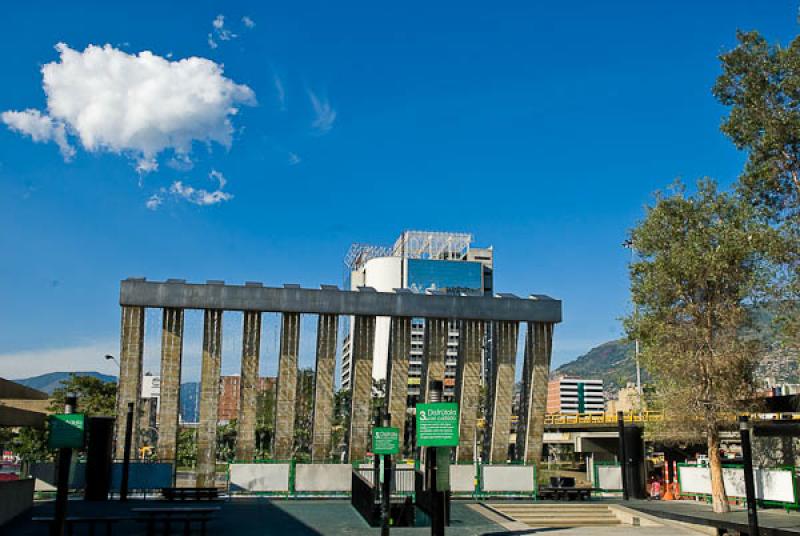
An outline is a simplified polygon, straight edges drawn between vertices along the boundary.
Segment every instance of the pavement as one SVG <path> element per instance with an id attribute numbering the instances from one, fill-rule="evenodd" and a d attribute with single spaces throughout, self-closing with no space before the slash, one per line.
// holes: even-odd
<path id="1" fill-rule="evenodd" d="M 642 512 L 663 518 L 695 524 L 747 532 L 748 528 L 747 511 L 743 508 L 734 506 L 731 512 L 723 514 L 714 513 L 709 504 L 699 501 L 682 501 L 629 501 L 626 506 Z M 794 511 L 787 511 L 777 508 L 759 509 L 757 514 L 761 536 L 793 536 L 800 535 L 800 512 Z"/>
<path id="2" fill-rule="evenodd" d="M 161 500 L 133 500 L 123 503 L 116 501 L 93 503 L 77 499 L 69 502 L 68 516 L 109 516 L 134 517 L 130 509 L 140 507 L 197 506 L 217 506 L 222 509 L 208 525 L 208 534 L 222 534 L 229 536 L 270 535 L 320 535 L 379 534 L 380 530 L 368 526 L 347 500 L 292 500 L 255 497 L 215 502 L 187 502 L 172 503 Z M 455 501 L 452 505 L 452 524 L 446 531 L 447 536 L 497 536 L 505 534 L 526 535 L 537 534 L 559 536 L 587 535 L 596 536 L 676 536 L 701 534 L 691 527 L 674 522 L 680 521 L 704 524 L 707 535 L 711 524 L 744 530 L 746 526 L 746 511 L 736 511 L 726 515 L 712 513 L 707 504 L 690 501 L 655 502 L 641 501 L 625 502 L 625 507 L 656 517 L 660 526 L 637 527 L 626 525 L 602 527 L 548 528 L 531 528 L 503 517 L 472 501 Z M 800 535 L 800 513 L 770 510 L 759 512 L 763 536 L 788 536 Z M 52 516 L 53 501 L 41 501 L 36 503 L 32 511 L 0 529 L 0 533 L 18 536 L 45 536 L 49 533 L 45 525 L 31 521 L 31 516 Z M 115 526 L 114 534 L 121 536 L 143 535 L 146 528 L 133 520 L 127 520 Z M 392 528 L 391 533 L 402 536 L 418 536 L 430 534 L 430 527 Z M 85 529 L 75 534 L 87 534 Z"/>

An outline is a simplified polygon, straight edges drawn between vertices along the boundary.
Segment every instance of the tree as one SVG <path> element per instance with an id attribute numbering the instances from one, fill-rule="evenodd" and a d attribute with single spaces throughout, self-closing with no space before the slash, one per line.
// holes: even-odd
<path id="1" fill-rule="evenodd" d="M 728 505 L 723 483 L 720 451 L 720 431 L 731 425 L 736 414 L 751 409 L 748 402 L 754 390 L 753 375 L 761 344 L 747 330 L 752 317 L 747 310 L 762 297 L 771 278 L 769 262 L 764 258 L 764 243 L 771 238 L 771 229 L 757 220 L 754 210 L 737 195 L 719 192 L 715 183 L 707 179 L 698 181 L 695 195 L 688 195 L 680 184 L 671 195 L 657 194 L 655 204 L 647 209 L 646 217 L 629 235 L 639 258 L 630 266 L 631 288 L 635 311 L 625 320 L 629 336 L 642 342 L 641 360 L 655 383 L 657 403 L 664 411 L 665 422 L 653 432 L 665 440 L 706 440 L 710 465 L 714 512 L 728 511 Z"/>
<path id="2" fill-rule="evenodd" d="M 194 467 L 196 463 L 197 455 L 196 434 L 196 430 L 192 428 L 180 428 L 178 434 L 176 448 L 177 467 Z"/>
<path id="3" fill-rule="evenodd" d="M 47 435 L 45 430 L 25 427 L 22 427 L 11 441 L 10 446 L 15 455 L 19 456 L 23 462 L 52 461 L 52 453 L 47 446 Z"/>
<path id="4" fill-rule="evenodd" d="M 80 376 L 72 373 L 69 378 L 61 382 L 60 386 L 54 390 L 51 399 L 50 410 L 59 413 L 63 412 L 65 396 L 69 393 L 77 394 L 78 411 L 89 416 L 114 416 L 116 403 L 116 384 L 104 381 L 92 376 Z"/>
<path id="5" fill-rule="evenodd" d="M 301 461 L 306 461 L 310 460 L 310 456 L 312 439 L 314 396 L 314 370 L 309 368 L 299 369 L 297 376 L 295 409 L 294 438 L 293 458 L 299 459 Z"/>
<path id="6" fill-rule="evenodd" d="M 729 115 L 724 118 L 721 129 L 732 141 L 737 148 L 747 152 L 747 161 L 739 182 L 739 189 L 744 198 L 757 210 L 760 217 L 778 231 L 768 246 L 768 253 L 783 267 L 776 288 L 778 292 L 779 317 L 789 341 L 800 345 L 800 316 L 797 305 L 800 300 L 800 37 L 795 38 L 788 46 L 771 45 L 757 32 L 737 32 L 738 46 L 720 57 L 723 72 L 717 80 L 712 92 L 722 104 L 729 107 Z"/>
<path id="7" fill-rule="evenodd" d="M 270 447 L 274 436 L 275 410 L 275 386 L 273 382 L 263 391 L 259 391 L 257 395 L 256 423 L 256 445 L 257 457 L 260 459 L 267 459 L 271 457 L 271 451 Z"/>

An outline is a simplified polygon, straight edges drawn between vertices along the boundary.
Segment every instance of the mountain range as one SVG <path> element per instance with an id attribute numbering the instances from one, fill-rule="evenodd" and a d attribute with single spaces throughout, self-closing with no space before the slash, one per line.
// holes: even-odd
<path id="1" fill-rule="evenodd" d="M 95 371 L 84 371 L 80 372 L 54 372 L 32 377 L 12 380 L 15 382 L 50 394 L 72 375 L 83 376 L 92 376 L 106 382 L 117 382 L 117 376 L 103 374 Z M 198 418 L 198 382 L 186 382 L 181 384 L 180 393 L 181 419 L 185 422 L 197 422 Z"/>

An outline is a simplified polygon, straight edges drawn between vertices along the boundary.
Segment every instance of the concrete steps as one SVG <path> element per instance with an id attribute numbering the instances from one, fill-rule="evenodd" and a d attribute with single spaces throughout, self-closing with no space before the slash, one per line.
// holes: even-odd
<path id="1" fill-rule="evenodd" d="M 514 504 L 492 503 L 486 505 L 499 513 L 518 522 L 523 523 L 531 527 L 541 528 L 546 527 L 560 527 L 614 526 L 621 523 L 608 506 L 593 504 Z"/>

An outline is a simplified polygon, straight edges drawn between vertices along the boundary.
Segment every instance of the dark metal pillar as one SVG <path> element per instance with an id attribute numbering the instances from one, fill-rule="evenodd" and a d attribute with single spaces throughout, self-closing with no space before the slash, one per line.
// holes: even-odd
<path id="1" fill-rule="evenodd" d="M 746 499 L 748 516 L 749 536 L 758 536 L 759 532 L 757 516 L 757 500 L 755 494 L 755 490 L 752 459 L 751 434 L 751 425 L 747 416 L 739 416 L 739 425 L 744 471 Z"/>
<path id="2" fill-rule="evenodd" d="M 625 433 L 624 416 L 622 411 L 618 411 L 617 416 L 619 440 L 619 456 L 621 477 L 623 492 L 623 498 L 625 501 L 629 500 L 629 494 L 627 478 L 627 460 L 625 440 Z"/>
<path id="3" fill-rule="evenodd" d="M 69 477 L 72 452 L 72 448 L 59 448 L 58 453 L 57 480 L 57 486 L 55 508 L 53 524 L 51 526 L 51 534 L 54 536 L 63 536 L 64 532 L 69 488 Z M 77 407 L 77 397 L 73 394 L 68 394 L 65 398 L 65 406 L 64 413 L 69 414 L 74 413 Z"/>
<path id="4" fill-rule="evenodd" d="M 123 461 L 120 490 L 120 501 L 127 501 L 130 465 L 131 448 L 133 429 L 133 423 L 134 403 L 129 401 L 126 418 L 126 428 Z"/>

